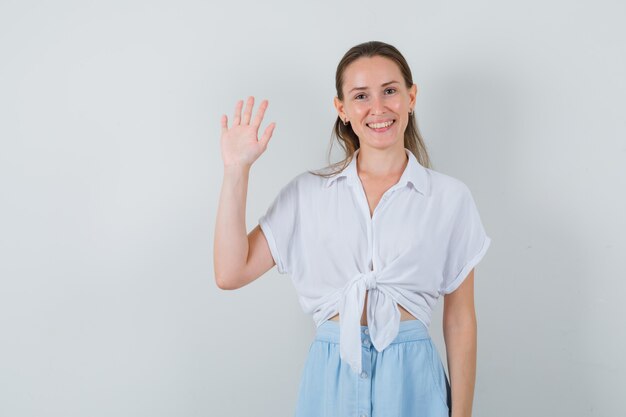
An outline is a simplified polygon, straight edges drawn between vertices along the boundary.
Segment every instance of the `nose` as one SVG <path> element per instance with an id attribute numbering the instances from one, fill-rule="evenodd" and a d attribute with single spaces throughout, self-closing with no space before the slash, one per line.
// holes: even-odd
<path id="1" fill-rule="evenodd" d="M 373 115 L 380 114 L 384 113 L 384 105 L 383 98 L 377 95 L 376 95 L 372 97 L 371 106 L 371 114 Z"/>

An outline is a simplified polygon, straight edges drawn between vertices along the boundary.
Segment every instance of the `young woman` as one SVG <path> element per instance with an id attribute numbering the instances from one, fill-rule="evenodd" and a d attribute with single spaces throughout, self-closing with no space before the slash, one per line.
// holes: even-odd
<path id="1" fill-rule="evenodd" d="M 222 289 L 236 289 L 248 284 L 276 265 L 279 273 L 290 275 L 304 311 L 312 315 L 317 327 L 301 377 L 295 417 L 391 416 L 396 417 L 471 417 L 476 365 L 476 322 L 473 297 L 474 269 L 490 245 L 471 193 L 464 182 L 431 169 L 426 148 L 418 130 L 414 113 L 417 91 L 407 62 L 395 47 L 381 42 L 368 42 L 352 47 L 337 65 L 335 107 L 338 114 L 333 131 L 347 158 L 318 172 L 303 171 L 283 187 L 257 225 L 247 236 L 244 217 L 248 175 L 251 164 L 267 149 L 275 124 L 269 124 L 259 140 L 258 133 L 268 102 L 264 99 L 252 120 L 253 97 L 249 98 L 242 117 L 243 101 L 238 101 L 230 128 L 226 115 L 222 116 L 221 148 L 225 172 L 216 225 L 214 259 L 216 283 Z M 428 331 L 432 311 L 441 295 L 444 299 L 444 334 L 450 379 L 447 375 Z"/>

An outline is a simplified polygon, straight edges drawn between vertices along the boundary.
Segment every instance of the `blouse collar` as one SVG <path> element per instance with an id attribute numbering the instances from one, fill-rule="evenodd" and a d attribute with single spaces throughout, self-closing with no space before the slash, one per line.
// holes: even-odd
<path id="1" fill-rule="evenodd" d="M 413 185 L 413 189 L 425 195 L 428 195 L 429 178 L 425 168 L 418 161 L 409 149 L 404 148 L 405 152 L 409 158 L 408 163 L 399 180 L 392 188 L 397 188 L 405 186 L 410 183 Z M 349 165 L 342 171 L 328 178 L 325 185 L 328 187 L 337 179 L 341 177 L 346 177 L 348 185 L 359 184 L 360 180 L 358 176 L 356 164 L 357 158 L 360 148 L 355 151 Z"/>

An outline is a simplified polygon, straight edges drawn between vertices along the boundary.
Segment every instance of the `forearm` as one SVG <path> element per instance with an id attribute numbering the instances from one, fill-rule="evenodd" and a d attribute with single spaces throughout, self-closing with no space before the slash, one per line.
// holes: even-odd
<path id="1" fill-rule="evenodd" d="M 250 167 L 238 166 L 224 166 L 224 174 L 218 207 L 214 241 L 214 264 L 215 278 L 218 286 L 225 289 L 237 287 L 237 276 L 243 269 L 246 263 L 249 248 L 245 221 L 246 203 L 249 173 Z"/>
<path id="2" fill-rule="evenodd" d="M 446 347 L 446 352 L 452 396 L 452 417 L 471 417 L 474 392 L 476 369 L 477 343 L 477 326 L 475 317 L 471 317 L 459 322 L 444 324 L 444 336 Z"/>

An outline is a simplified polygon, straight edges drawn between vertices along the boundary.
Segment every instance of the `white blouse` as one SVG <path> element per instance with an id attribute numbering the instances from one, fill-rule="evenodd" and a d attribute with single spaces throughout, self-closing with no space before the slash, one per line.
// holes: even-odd
<path id="1" fill-rule="evenodd" d="M 375 348 L 380 351 L 387 347 L 398 333 L 400 318 L 399 304 L 429 328 L 431 314 L 440 296 L 454 291 L 486 253 L 491 241 L 483 228 L 476 205 L 468 187 L 460 180 L 421 166 L 411 151 L 405 148 L 409 160 L 400 180 L 384 193 L 371 216 L 366 196 L 356 169 L 357 150 L 348 166 L 341 172 L 329 178 L 314 175 L 307 171 L 296 176 L 282 188 L 264 215 L 259 218 L 259 224 L 266 238 L 279 273 L 290 276 L 304 312 L 312 315 L 317 327 L 339 312 L 340 338 L 340 357 L 358 373 L 362 370 L 361 356 L 360 321 L 364 306 L 365 291 L 369 290 L 366 314 L 370 337 Z"/>

